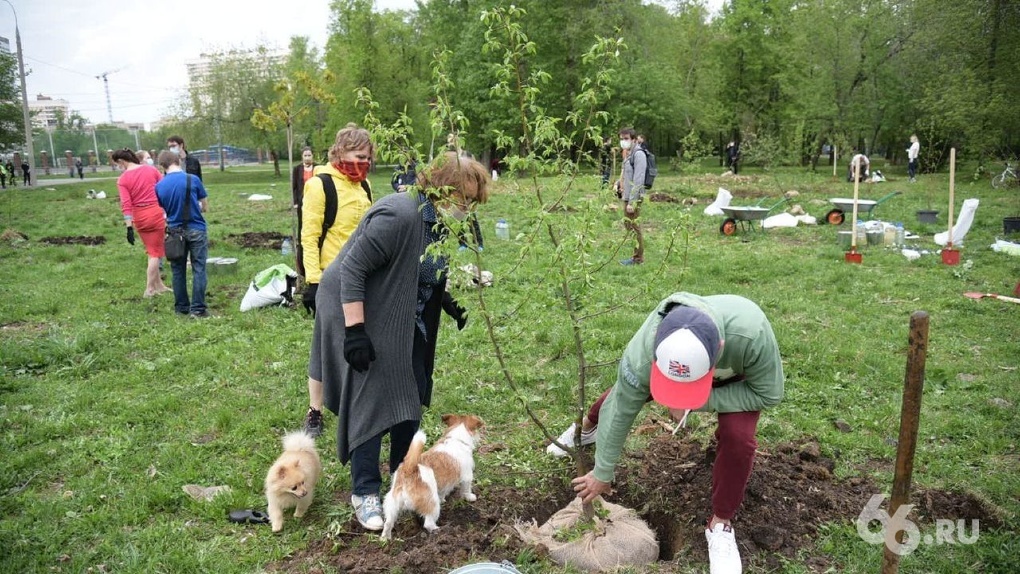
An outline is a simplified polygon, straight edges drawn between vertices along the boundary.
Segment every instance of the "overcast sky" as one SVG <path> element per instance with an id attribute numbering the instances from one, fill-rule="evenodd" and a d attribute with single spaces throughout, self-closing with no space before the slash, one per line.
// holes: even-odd
<path id="1" fill-rule="evenodd" d="M 25 58 L 27 92 L 30 101 L 40 94 L 69 101 L 69 107 L 93 122 L 107 122 L 108 118 L 103 80 L 96 78 L 106 72 L 114 121 L 150 123 L 162 117 L 187 86 L 186 61 L 196 59 L 201 53 L 232 48 L 251 48 L 260 43 L 285 50 L 292 35 L 308 36 L 321 51 L 326 41 L 329 21 L 329 0 L 176 0 L 149 3 L 143 0 L 9 0 L 16 10 Z M 11 6 L 0 0 L 0 35 L 10 39 L 11 51 L 15 51 L 15 25 Z M 414 9 L 415 0 L 375 0 L 376 9 Z M 709 5 L 718 6 L 723 0 L 711 0 Z M 173 7 L 164 13 L 161 7 Z"/>

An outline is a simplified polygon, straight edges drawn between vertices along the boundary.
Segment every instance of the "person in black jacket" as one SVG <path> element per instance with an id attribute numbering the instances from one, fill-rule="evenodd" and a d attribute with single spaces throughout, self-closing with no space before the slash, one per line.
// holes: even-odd
<path id="1" fill-rule="evenodd" d="M 305 182 L 314 176 L 315 167 L 313 150 L 307 146 L 302 149 L 302 162 L 294 166 L 291 177 L 292 189 L 292 208 L 296 211 L 297 223 L 295 243 L 297 272 L 300 276 L 305 277 L 303 262 L 303 249 L 301 243 L 301 206 Z"/>
<path id="2" fill-rule="evenodd" d="M 197 176 L 201 181 L 202 175 L 201 164 L 199 160 L 189 155 L 186 150 L 184 139 L 180 136 L 175 135 L 167 138 L 167 147 L 171 152 L 176 151 L 180 156 L 186 173 Z"/>
<path id="3" fill-rule="evenodd" d="M 396 168 L 391 179 L 391 186 L 395 192 L 402 192 L 406 191 L 407 187 L 415 184 L 417 175 L 417 160 L 411 159 L 407 164 Z"/>

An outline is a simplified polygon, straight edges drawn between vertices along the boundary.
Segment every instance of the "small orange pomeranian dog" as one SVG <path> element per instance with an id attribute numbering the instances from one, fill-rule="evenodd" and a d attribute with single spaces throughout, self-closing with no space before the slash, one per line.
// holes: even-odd
<path id="1" fill-rule="evenodd" d="M 268 512 L 273 532 L 279 532 L 283 529 L 284 510 L 295 507 L 294 518 L 301 518 L 312 503 L 315 487 L 321 472 L 321 462 L 312 437 L 302 431 L 287 434 L 283 439 L 284 451 L 270 468 L 265 481 L 265 492 L 268 504 Z"/>

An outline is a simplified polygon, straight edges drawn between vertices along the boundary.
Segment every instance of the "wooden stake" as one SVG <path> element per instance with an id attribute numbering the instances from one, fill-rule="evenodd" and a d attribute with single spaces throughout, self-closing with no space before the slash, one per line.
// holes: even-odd
<path id="1" fill-rule="evenodd" d="M 949 192 L 949 214 L 948 218 L 949 222 L 947 247 L 952 250 L 953 244 L 953 230 L 954 208 L 955 174 L 955 164 L 956 152 L 955 147 L 950 149 L 950 169 Z"/>
<path id="2" fill-rule="evenodd" d="M 906 374 L 902 400 L 899 439 L 893 485 L 888 514 L 896 517 L 899 506 L 909 503 L 910 490 L 919 423 L 928 338 L 929 315 L 923 311 L 916 311 L 911 315 Z M 882 574 L 897 574 L 900 556 L 887 546 L 884 547 Z M 885 527 L 896 534 L 896 542 L 903 544 L 903 526 L 900 521 L 891 519 Z"/>
<path id="3" fill-rule="evenodd" d="M 856 251 L 857 241 L 857 229 L 858 207 L 859 189 L 860 167 L 860 160 L 854 167 L 854 191 L 852 215 L 852 238 L 851 245 L 852 251 Z"/>

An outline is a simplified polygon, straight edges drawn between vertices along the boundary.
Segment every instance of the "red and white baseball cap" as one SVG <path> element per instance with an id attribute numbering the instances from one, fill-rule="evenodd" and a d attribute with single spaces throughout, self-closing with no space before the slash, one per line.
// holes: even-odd
<path id="1" fill-rule="evenodd" d="M 681 409 L 698 409 L 707 402 L 711 391 L 715 365 L 721 348 L 719 330 L 712 318 L 704 312 L 693 307 L 677 305 L 664 317 L 656 332 L 654 360 L 650 377 L 651 394 L 655 401 L 670 408 Z"/>

